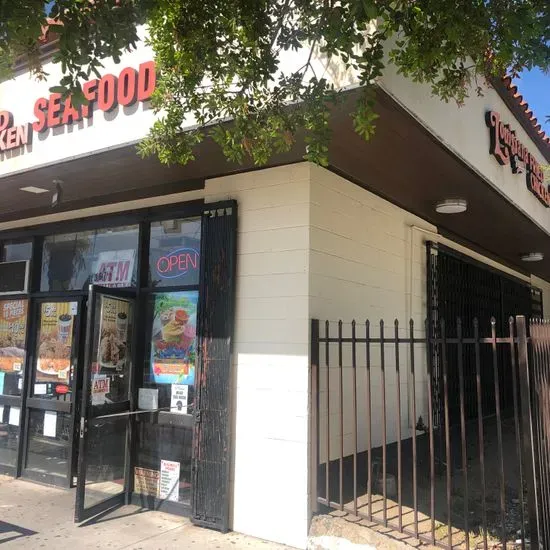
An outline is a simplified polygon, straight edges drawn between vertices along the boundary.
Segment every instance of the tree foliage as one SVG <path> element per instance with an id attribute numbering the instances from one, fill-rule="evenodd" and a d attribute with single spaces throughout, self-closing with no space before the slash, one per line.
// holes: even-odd
<path id="1" fill-rule="evenodd" d="M 429 84 L 435 96 L 460 103 L 487 78 L 534 67 L 550 69 L 550 3 L 546 0 L 108 0 L 61 0 L 45 3 L 39 0 L 0 0 L 0 70 L 5 74 L 18 56 L 27 57 L 34 73 L 44 77 L 36 38 L 42 32 L 46 10 L 60 38 L 57 59 L 63 66 L 63 85 L 68 92 L 78 94 L 79 82 L 100 71 L 102 58 L 118 56 L 137 42 L 136 26 L 147 22 L 159 72 L 158 87 L 152 102 L 161 115 L 140 147 L 141 154 L 156 154 L 164 163 L 185 163 L 192 159 L 195 146 L 211 135 L 229 159 L 240 163 L 248 156 L 257 164 L 263 164 L 276 152 L 289 150 L 300 131 L 305 137 L 307 159 L 324 165 L 328 160 L 330 110 L 343 94 L 315 61 L 319 58 L 353 72 L 364 88 L 354 114 L 355 130 L 367 140 L 375 130 L 374 83 L 389 63 L 410 79 Z M 303 61 L 290 69 L 281 61 L 291 53 Z M 181 132 L 184 121 L 195 124 L 190 131 Z"/>

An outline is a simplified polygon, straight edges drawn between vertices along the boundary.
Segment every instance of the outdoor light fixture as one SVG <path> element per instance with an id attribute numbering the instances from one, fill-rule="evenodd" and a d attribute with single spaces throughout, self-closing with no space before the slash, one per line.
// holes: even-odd
<path id="1" fill-rule="evenodd" d="M 524 254 L 521 256 L 521 260 L 527 262 L 536 262 L 540 261 L 544 259 L 544 254 L 541 252 L 529 252 L 531 253 Z"/>
<path id="2" fill-rule="evenodd" d="M 437 213 L 444 214 L 452 214 L 465 212 L 467 209 L 467 201 L 464 199 L 447 199 L 437 203 L 435 209 Z"/>
<path id="3" fill-rule="evenodd" d="M 33 186 L 28 186 L 20 188 L 21 191 L 23 191 L 36 194 L 47 193 L 48 189 L 41 188 Z"/>
<path id="4" fill-rule="evenodd" d="M 63 181 L 58 179 L 54 179 L 52 182 L 55 186 L 56 191 L 55 192 L 52 197 L 52 208 L 56 207 L 61 203 L 62 199 L 63 191 L 62 187 Z"/>

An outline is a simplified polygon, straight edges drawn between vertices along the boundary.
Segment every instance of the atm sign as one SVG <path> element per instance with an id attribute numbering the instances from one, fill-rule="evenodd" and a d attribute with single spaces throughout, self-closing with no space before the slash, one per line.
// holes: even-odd
<path id="1" fill-rule="evenodd" d="M 184 275 L 188 273 L 199 269 L 199 252 L 190 248 L 179 248 L 159 257 L 156 263 L 156 271 L 161 278 L 168 279 L 176 278 Z"/>

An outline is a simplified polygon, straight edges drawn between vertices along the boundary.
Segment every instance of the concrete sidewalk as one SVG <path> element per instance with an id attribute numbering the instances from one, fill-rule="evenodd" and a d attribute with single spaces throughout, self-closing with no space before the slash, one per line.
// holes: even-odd
<path id="1" fill-rule="evenodd" d="M 48 549 L 53 548 L 71 550 L 101 549 L 166 550 L 176 549 L 195 550 L 217 549 L 224 550 L 255 549 L 282 550 L 288 547 L 234 533 L 222 534 L 193 526 L 188 519 L 154 511 L 148 511 L 136 506 L 126 506 L 101 517 L 98 521 L 80 526 L 73 523 L 75 491 L 58 489 L 0 476 L 0 545 L 2 550 L 15 549 Z"/>

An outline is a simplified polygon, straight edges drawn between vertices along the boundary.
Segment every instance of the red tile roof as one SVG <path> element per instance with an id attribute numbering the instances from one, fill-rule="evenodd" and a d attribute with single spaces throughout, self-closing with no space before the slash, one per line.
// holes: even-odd
<path id="1" fill-rule="evenodd" d="M 549 162 L 550 162 L 550 138 L 546 133 L 530 108 L 528 103 L 519 92 L 517 85 L 514 84 L 511 76 L 508 75 L 499 80 L 495 79 L 493 82 L 494 87 L 518 120 Z"/>

